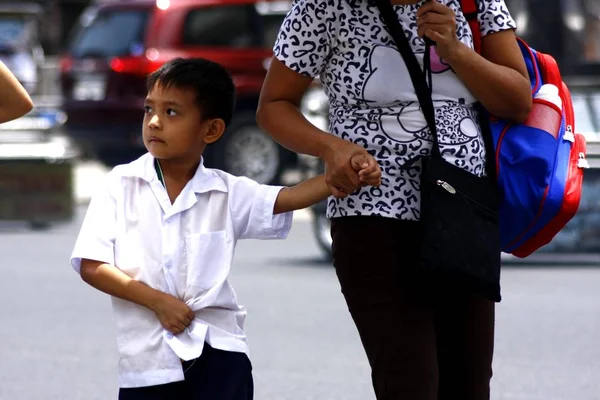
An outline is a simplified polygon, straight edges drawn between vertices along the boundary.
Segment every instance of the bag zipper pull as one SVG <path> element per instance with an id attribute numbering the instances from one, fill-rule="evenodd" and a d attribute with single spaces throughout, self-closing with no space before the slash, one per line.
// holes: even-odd
<path id="1" fill-rule="evenodd" d="M 456 190 L 453 186 L 446 182 L 441 180 L 437 180 L 436 182 L 438 186 L 442 187 L 445 190 L 451 194 L 456 194 Z"/>
<path id="2" fill-rule="evenodd" d="M 567 125 L 566 128 L 565 134 L 563 135 L 563 139 L 572 143 L 576 142 L 575 141 L 575 137 L 573 131 L 573 129 L 571 125 Z"/>
<path id="3" fill-rule="evenodd" d="M 587 169 L 591 168 L 590 167 L 590 166 L 586 158 L 585 159 L 585 154 L 582 152 L 580 152 L 579 155 L 579 159 L 577 164 L 578 168 Z"/>

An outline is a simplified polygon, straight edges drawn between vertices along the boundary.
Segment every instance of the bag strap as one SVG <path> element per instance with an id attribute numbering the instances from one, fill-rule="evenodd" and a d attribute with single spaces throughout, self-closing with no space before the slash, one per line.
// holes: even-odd
<path id="1" fill-rule="evenodd" d="M 481 53 L 481 46 L 482 40 L 478 17 L 478 0 L 460 0 L 459 2 L 465 18 L 469 25 L 472 31 L 474 48 L 477 53 Z"/>
<path id="2" fill-rule="evenodd" d="M 432 154 L 441 155 L 440 151 L 435 118 L 435 110 L 431 95 L 431 86 L 426 82 L 425 73 L 431 73 L 431 68 L 428 68 L 427 56 L 430 51 L 430 44 L 426 44 L 425 57 L 425 71 L 422 70 L 409 42 L 404 33 L 390 0 L 375 0 L 380 11 L 382 17 L 389 30 L 392 37 L 407 67 L 418 99 L 423 113 L 433 138 Z"/>

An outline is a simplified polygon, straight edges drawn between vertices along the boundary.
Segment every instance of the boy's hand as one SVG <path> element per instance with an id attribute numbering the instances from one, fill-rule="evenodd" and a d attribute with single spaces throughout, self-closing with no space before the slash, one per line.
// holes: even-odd
<path id="1" fill-rule="evenodd" d="M 368 185 L 376 187 L 380 186 L 382 173 L 378 164 L 374 158 L 363 155 L 356 155 L 351 158 L 351 163 L 354 170 L 358 172 L 359 178 L 363 185 L 364 186 Z"/>
<path id="2" fill-rule="evenodd" d="M 178 334 L 184 331 L 191 323 L 195 317 L 195 313 L 182 301 L 168 294 L 164 294 L 154 306 L 153 309 L 163 328 L 174 334 Z"/>

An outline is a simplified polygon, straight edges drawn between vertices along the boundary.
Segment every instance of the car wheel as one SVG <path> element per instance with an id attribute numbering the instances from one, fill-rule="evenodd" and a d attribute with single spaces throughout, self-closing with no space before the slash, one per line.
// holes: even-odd
<path id="1" fill-rule="evenodd" d="M 216 144 L 215 152 L 212 156 L 212 163 L 215 167 L 237 176 L 244 176 L 263 184 L 275 184 L 279 182 L 283 168 L 283 150 L 280 145 L 258 128 L 254 121 L 247 118 L 237 123 L 232 125 L 225 134 Z"/>
<path id="2" fill-rule="evenodd" d="M 51 223 L 46 221 L 41 221 L 33 220 L 28 222 L 29 226 L 32 231 L 45 231 L 50 229 L 51 227 Z"/>
<path id="3" fill-rule="evenodd" d="M 324 253 L 325 257 L 328 259 L 332 259 L 332 246 L 331 225 L 329 220 L 324 213 L 314 213 L 313 216 L 313 232 L 319 246 Z"/>

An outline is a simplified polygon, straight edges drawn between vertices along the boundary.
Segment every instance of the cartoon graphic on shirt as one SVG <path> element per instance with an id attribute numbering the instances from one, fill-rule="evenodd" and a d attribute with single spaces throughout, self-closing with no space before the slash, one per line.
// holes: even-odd
<path id="1" fill-rule="evenodd" d="M 455 72 L 451 69 L 450 65 L 445 62 L 438 54 L 435 45 L 429 48 L 431 64 L 431 69 L 432 73 L 437 74 L 443 73 L 447 71 Z"/>
<path id="2" fill-rule="evenodd" d="M 401 101 L 406 98 L 415 97 L 414 88 L 409 76 L 408 70 L 397 49 L 387 46 L 379 45 L 373 47 L 366 68 L 369 73 L 364 84 L 362 94 L 364 103 L 371 106 L 388 107 L 389 113 L 386 108 L 377 115 L 380 131 L 391 141 L 406 144 L 415 149 L 430 148 L 433 138 L 419 105 L 418 101 Z M 450 158 L 455 154 L 463 156 L 468 149 L 479 149 L 480 145 L 468 145 L 473 141 L 479 141 L 479 130 L 475 122 L 477 116 L 470 107 L 456 107 L 456 101 L 438 101 L 436 103 L 436 121 L 438 121 L 438 138 L 441 146 Z M 442 70 L 456 79 L 454 73 L 436 54 L 435 58 L 438 71 Z M 390 80 L 389 76 L 397 76 L 397 79 Z M 478 171 L 475 165 L 470 171 Z M 435 86 L 438 78 L 433 76 Z M 449 147 L 464 146 L 458 149 Z M 424 55 L 416 53 L 419 58 Z"/>

